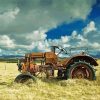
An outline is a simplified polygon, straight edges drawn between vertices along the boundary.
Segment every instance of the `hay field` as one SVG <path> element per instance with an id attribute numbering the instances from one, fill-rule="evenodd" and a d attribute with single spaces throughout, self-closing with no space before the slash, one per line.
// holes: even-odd
<path id="1" fill-rule="evenodd" d="M 15 63 L 0 63 L 0 100 L 100 100 L 100 66 L 97 67 L 97 69 L 96 73 L 97 79 L 96 81 L 80 80 L 75 80 L 68 79 L 70 80 L 63 80 L 61 81 L 55 80 L 39 79 L 38 78 L 36 83 L 28 84 L 18 84 L 13 82 L 14 78 L 20 73 L 17 71 L 17 67 Z M 100 60 L 98 60 L 99 65 L 100 64 Z"/>

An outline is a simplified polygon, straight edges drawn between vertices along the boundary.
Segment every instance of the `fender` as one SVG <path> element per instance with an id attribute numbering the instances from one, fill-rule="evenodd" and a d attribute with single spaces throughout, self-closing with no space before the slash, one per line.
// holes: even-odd
<path id="1" fill-rule="evenodd" d="M 79 60 L 82 61 L 80 60 L 85 61 L 88 63 L 89 63 L 94 66 L 98 66 L 98 64 L 94 58 L 88 55 L 79 55 L 71 57 L 68 61 L 67 59 L 65 64 L 68 66 L 68 65 L 74 63 L 72 62 L 79 61 Z"/>

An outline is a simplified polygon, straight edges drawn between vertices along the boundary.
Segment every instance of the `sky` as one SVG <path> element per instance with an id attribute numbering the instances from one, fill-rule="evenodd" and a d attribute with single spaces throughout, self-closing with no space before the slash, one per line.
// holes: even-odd
<path id="1" fill-rule="evenodd" d="M 0 0 L 0 55 L 22 55 L 28 52 L 41 52 L 50 51 L 50 46 L 54 45 L 61 46 L 65 48 L 78 47 L 88 47 L 93 54 L 97 54 L 100 53 L 100 0 Z"/>

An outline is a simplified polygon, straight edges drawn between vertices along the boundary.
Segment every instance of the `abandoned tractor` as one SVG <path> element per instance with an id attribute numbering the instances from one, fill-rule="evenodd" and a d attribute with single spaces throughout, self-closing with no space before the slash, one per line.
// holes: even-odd
<path id="1" fill-rule="evenodd" d="M 41 74 L 45 74 L 45 77 L 48 78 L 52 78 L 56 76 L 59 79 L 83 79 L 94 80 L 96 79 L 95 72 L 95 66 L 99 66 L 98 65 L 96 61 L 97 60 L 92 57 L 88 55 L 86 54 L 88 53 L 82 52 L 76 55 L 69 57 L 63 58 L 65 59 L 61 59 L 57 56 L 61 53 L 64 52 L 67 54 L 67 52 L 64 48 L 60 48 L 57 46 L 52 46 L 52 48 L 51 52 L 37 53 L 33 52 L 28 54 L 25 54 L 25 58 L 18 61 L 18 70 L 22 73 L 15 78 L 15 82 L 19 82 L 23 83 L 30 79 L 36 80 L 35 79 L 34 77 L 38 77 L 43 75 Z M 58 55 L 57 53 L 56 55 L 56 49 L 60 50 L 59 51 Z"/>

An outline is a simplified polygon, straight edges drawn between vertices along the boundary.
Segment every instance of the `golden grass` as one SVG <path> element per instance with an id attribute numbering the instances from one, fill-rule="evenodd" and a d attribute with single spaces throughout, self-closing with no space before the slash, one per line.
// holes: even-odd
<path id="1" fill-rule="evenodd" d="M 13 82 L 15 78 L 19 73 L 17 70 L 17 68 L 16 64 L 12 63 L 0 63 L 0 100 L 100 100 L 100 66 L 97 67 L 97 71 L 96 74 L 97 78 L 96 81 L 80 80 L 75 80 L 77 79 L 71 80 L 72 79 L 66 80 L 64 80 L 60 81 L 52 79 L 53 80 L 41 79 L 37 79 L 37 82 L 35 83 L 24 85 L 26 84 L 18 84 Z M 99 65 L 100 64 L 100 60 L 98 60 Z"/>

